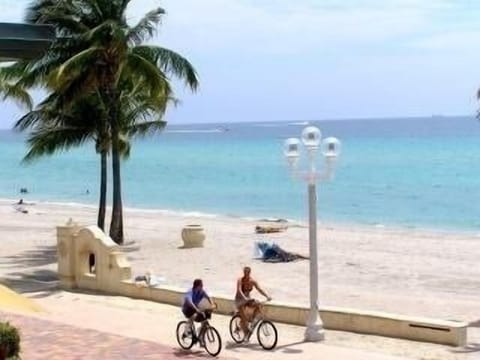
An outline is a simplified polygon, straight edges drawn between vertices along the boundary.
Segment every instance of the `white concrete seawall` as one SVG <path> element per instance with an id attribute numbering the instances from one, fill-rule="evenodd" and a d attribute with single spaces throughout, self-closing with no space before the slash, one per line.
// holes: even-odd
<path id="1" fill-rule="evenodd" d="M 185 289 L 165 286 L 158 287 L 140 286 L 132 281 L 132 271 L 125 255 L 115 243 L 95 226 L 81 228 L 70 221 L 66 226 L 57 227 L 58 267 L 60 283 L 63 288 L 74 288 L 83 289 L 176 305 L 180 305 Z M 467 338 L 467 324 L 463 322 L 440 320 L 345 308 L 329 307 L 321 307 L 320 314 L 325 328 L 329 329 L 376 335 L 457 346 L 465 346 Z M 265 306 L 268 318 L 274 321 L 304 326 L 309 309 L 297 305 L 279 302 L 272 302 Z M 218 313 L 229 314 L 233 311 L 233 299 L 225 295 L 211 293 L 218 305 Z"/>

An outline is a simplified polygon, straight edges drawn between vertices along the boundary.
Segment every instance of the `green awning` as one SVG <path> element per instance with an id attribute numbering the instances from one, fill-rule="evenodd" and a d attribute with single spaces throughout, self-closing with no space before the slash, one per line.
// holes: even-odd
<path id="1" fill-rule="evenodd" d="M 0 61 L 13 61 L 23 59 L 31 59 L 40 56 L 49 46 L 55 37 L 55 33 L 53 27 L 45 25 L 33 25 L 9 23 L 0 23 Z"/>

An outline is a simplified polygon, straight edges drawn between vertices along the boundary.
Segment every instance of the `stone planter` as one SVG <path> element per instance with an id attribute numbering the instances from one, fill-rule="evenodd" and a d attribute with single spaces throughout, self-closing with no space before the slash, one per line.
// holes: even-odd
<path id="1" fill-rule="evenodd" d="M 182 239 L 184 244 L 184 248 L 202 247 L 205 239 L 205 233 L 203 227 L 200 225 L 193 224 L 191 225 L 186 225 L 182 230 Z"/>

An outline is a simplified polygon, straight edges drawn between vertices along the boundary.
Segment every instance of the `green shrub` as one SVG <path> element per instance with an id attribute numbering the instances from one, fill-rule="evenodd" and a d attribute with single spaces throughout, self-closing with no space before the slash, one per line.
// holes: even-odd
<path id="1" fill-rule="evenodd" d="M 8 323 L 0 323 L 0 357 L 1 359 L 3 354 L 9 360 L 19 359 L 20 347 L 20 336 L 18 330 L 7 322 Z"/>

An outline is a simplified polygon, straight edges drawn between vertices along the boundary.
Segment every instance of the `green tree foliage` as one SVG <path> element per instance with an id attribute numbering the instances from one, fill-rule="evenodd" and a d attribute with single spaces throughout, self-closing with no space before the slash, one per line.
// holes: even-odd
<path id="1" fill-rule="evenodd" d="M 19 359 L 20 349 L 20 336 L 18 330 L 13 326 L 8 323 L 0 323 L 0 359 L 4 359 L 13 360 Z"/>
<path id="2" fill-rule="evenodd" d="M 21 61 L 1 71 L 2 80 L 21 89 L 27 89 L 39 86 L 46 88 L 50 94 L 36 108 L 21 119 L 15 126 L 20 130 L 33 129 L 28 140 L 30 147 L 26 160 L 49 154 L 81 144 L 90 139 L 94 141 L 101 158 L 102 179 L 106 179 L 106 159 L 109 154 L 112 160 L 113 200 L 110 235 L 117 243 L 123 243 L 123 213 L 121 183 L 121 157 L 128 154 L 130 147 L 129 137 L 136 135 L 145 135 L 162 129 L 165 124 L 162 117 L 169 103 L 174 102 L 170 78 L 174 77 L 182 81 L 194 91 L 198 86 L 198 79 L 194 68 L 185 58 L 173 51 L 160 46 L 143 44 L 153 36 L 165 12 L 161 7 L 148 12 L 135 26 L 126 22 L 126 8 L 133 0 L 34 0 L 27 10 L 26 21 L 30 23 L 54 25 L 58 37 L 43 57 L 34 61 Z M 106 183 L 101 182 L 101 195 L 106 189 Z M 102 206 L 101 198 L 99 209 L 99 225 Z"/>

